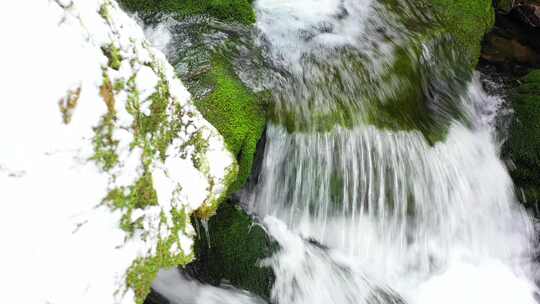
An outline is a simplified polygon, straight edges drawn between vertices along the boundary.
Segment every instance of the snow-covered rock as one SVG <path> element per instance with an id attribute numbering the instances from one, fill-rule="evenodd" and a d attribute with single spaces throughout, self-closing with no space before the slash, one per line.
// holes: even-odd
<path id="1" fill-rule="evenodd" d="M 153 48 L 145 39 L 142 29 L 111 0 L 51 0 L 47 1 L 13 1 L 0 8 L 0 25 L 3 29 L 0 62 L 2 79 L 0 125 L 0 278 L 3 302 L 36 304 L 133 303 L 141 301 L 159 268 L 182 264 L 191 261 L 193 228 L 189 222 L 189 215 L 197 209 L 214 206 L 236 173 L 237 165 L 219 133 L 204 119 L 191 102 L 189 94 L 162 53 Z"/>

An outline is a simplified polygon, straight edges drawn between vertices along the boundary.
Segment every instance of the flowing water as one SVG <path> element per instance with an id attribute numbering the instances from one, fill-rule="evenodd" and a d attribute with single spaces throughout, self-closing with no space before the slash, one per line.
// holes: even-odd
<path id="1" fill-rule="evenodd" d="M 262 224 L 282 248 L 264 263 L 274 268 L 276 279 L 272 292 L 272 302 L 283 304 L 310 303 L 358 304 L 363 303 L 453 303 L 536 303 L 534 248 L 534 229 L 530 218 L 517 203 L 512 182 L 499 156 L 495 119 L 503 100 L 484 91 L 479 75 L 470 76 L 462 53 L 445 33 L 437 30 L 437 20 L 421 8 L 401 1 L 339 0 L 257 0 L 255 4 L 257 15 L 256 47 L 262 50 L 266 71 L 263 78 L 246 69 L 239 69 L 240 76 L 253 87 L 272 90 L 272 119 L 267 128 L 267 139 L 263 162 L 257 185 L 242 194 L 246 209 L 264 219 Z M 190 282 L 174 272 L 162 272 L 153 287 L 176 303 L 257 303 L 261 300 L 234 289 L 220 289 Z M 198 296 L 187 297 L 183 290 L 197 291 Z"/>

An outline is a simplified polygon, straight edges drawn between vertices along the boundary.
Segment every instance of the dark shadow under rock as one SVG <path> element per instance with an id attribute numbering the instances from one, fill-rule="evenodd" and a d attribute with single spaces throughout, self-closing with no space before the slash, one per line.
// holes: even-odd
<path id="1" fill-rule="evenodd" d="M 507 12 L 503 10 L 499 9 L 496 17 L 496 22 L 494 27 L 485 37 L 481 56 L 481 60 L 492 64 L 496 66 L 504 72 L 516 73 L 521 74 L 524 68 L 536 68 L 540 67 L 540 27 L 535 26 L 524 18 L 524 10 L 529 10 L 522 5 L 513 8 Z"/>

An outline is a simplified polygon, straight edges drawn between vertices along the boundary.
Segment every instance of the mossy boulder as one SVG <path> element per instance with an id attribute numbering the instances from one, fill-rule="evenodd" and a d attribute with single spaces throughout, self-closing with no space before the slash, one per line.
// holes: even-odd
<path id="1" fill-rule="evenodd" d="M 511 95 L 512 105 L 514 112 L 514 117 L 510 127 L 509 138 L 505 146 L 505 154 L 514 163 L 511 167 L 511 175 L 516 185 L 520 189 L 518 196 L 528 207 L 537 209 L 537 205 L 540 201 L 540 70 L 535 70 L 523 78 L 518 86 Z"/>
<path id="2" fill-rule="evenodd" d="M 195 242 L 195 261 L 187 266 L 187 271 L 198 280 L 217 286 L 224 282 L 229 283 L 237 288 L 246 290 L 268 300 L 274 280 L 274 275 L 272 269 L 262 265 L 262 261 L 271 255 L 277 248 L 277 244 L 273 242 L 262 227 L 254 223 L 252 219 L 238 206 L 229 201 L 221 204 L 215 216 L 211 217 L 207 224 L 203 224 L 200 220 L 195 219 L 198 229 L 198 236 Z"/>
<path id="3" fill-rule="evenodd" d="M 127 10 L 147 14 L 169 13 L 176 14 L 182 17 L 193 15 L 207 14 L 223 21 L 233 21 L 245 24 L 251 24 L 255 22 L 255 14 L 251 5 L 254 0 L 121 0 L 119 1 Z"/>

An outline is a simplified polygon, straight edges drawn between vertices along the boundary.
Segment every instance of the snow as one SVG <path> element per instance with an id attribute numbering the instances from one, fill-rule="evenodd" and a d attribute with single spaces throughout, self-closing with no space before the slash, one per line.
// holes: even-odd
<path id="1" fill-rule="evenodd" d="M 153 71 L 150 67 L 146 66 L 142 66 L 137 73 L 136 80 L 136 86 L 139 91 L 141 100 L 146 100 L 154 91 L 155 86 L 158 84 L 159 78 Z M 142 104 L 146 107 L 141 111 L 146 115 L 150 115 L 149 102 Z"/>
<path id="2" fill-rule="evenodd" d="M 5 3 L 0 11 L 0 23 L 4 48 L 0 48 L 1 81 L 0 142 L 0 239 L 2 246 L 0 253 L 0 283 L 3 301 L 7 303 L 48 303 L 55 304 L 134 303 L 134 293 L 129 289 L 124 295 L 126 271 L 135 259 L 153 253 L 158 237 L 165 237 L 171 232 L 159 227 L 159 213 L 180 207 L 192 211 L 222 193 L 224 179 L 234 162 L 217 131 L 192 107 L 189 95 L 162 54 L 150 47 L 141 28 L 112 1 L 108 1 L 108 21 L 98 13 L 104 0 L 15 1 Z M 173 98 L 193 114 L 193 118 L 182 117 L 182 121 L 192 120 L 195 129 L 181 136 L 174 145 L 177 149 L 196 132 L 203 130 L 210 135 L 211 160 L 209 173 L 197 171 L 189 157 L 181 158 L 178 151 L 171 153 L 165 162 L 153 166 L 154 181 L 160 205 L 137 211 L 132 217 L 145 217 L 143 224 L 150 237 L 146 241 L 138 236 L 126 240 L 126 233 L 118 227 L 122 210 L 113 211 L 100 205 L 111 186 L 110 175 L 103 172 L 89 158 L 93 152 L 91 140 L 94 135 L 93 129 L 108 109 L 98 93 L 107 61 L 101 47 L 112 43 L 120 47 L 123 60 L 119 71 L 106 68 L 112 80 L 127 79 L 136 73 L 136 85 L 143 99 L 151 95 L 159 77 L 145 63 L 158 62 L 171 86 Z M 122 165 L 113 170 L 117 177 L 115 186 L 131 185 L 141 175 L 140 162 L 142 150 L 128 148 L 134 134 L 118 127 L 113 134 L 120 142 L 118 152 Z M 58 101 L 70 91 L 81 87 L 81 94 L 69 125 L 63 123 Z M 179 236 L 180 244 L 173 246 L 171 255 L 181 251 L 188 255 L 192 246 L 193 228 L 189 226 Z M 120 126 L 130 126 L 133 118 L 123 110 L 128 93 L 120 92 L 115 95 Z M 180 185 L 182 189 L 176 199 L 172 192 Z M 210 194 L 208 187 L 211 178 L 216 185 Z M 136 66 L 129 65 L 128 59 L 135 59 Z"/>

